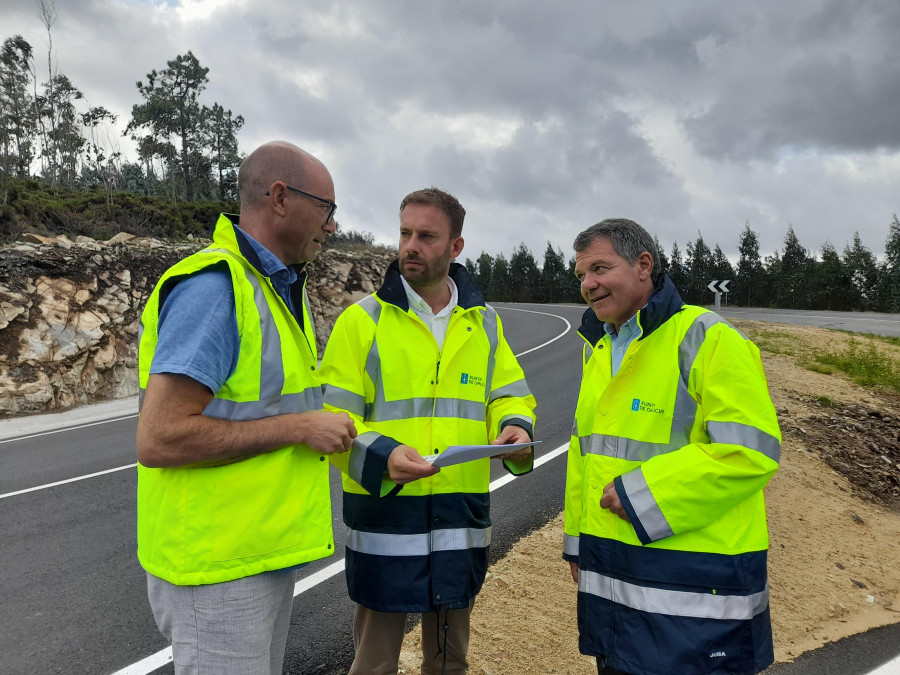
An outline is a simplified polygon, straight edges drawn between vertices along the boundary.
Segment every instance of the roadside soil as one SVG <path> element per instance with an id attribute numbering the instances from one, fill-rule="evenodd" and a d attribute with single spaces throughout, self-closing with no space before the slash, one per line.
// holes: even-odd
<path id="1" fill-rule="evenodd" d="M 786 662 L 825 643 L 900 620 L 900 396 L 857 386 L 840 373 L 824 374 L 803 368 L 825 350 L 841 351 L 852 338 L 866 346 L 871 342 L 900 365 L 900 348 L 876 340 L 823 329 L 737 320 L 734 325 L 759 345 L 784 438 L 781 467 L 766 489 L 770 535 L 769 575 L 776 662 Z M 562 514 L 542 528 L 518 542 L 505 558 L 492 565 L 473 612 L 469 662 L 472 675 L 596 674 L 595 660 L 577 653 L 576 587 L 561 554 L 563 524 Z M 405 637 L 400 673 L 419 673 L 418 626 Z"/>

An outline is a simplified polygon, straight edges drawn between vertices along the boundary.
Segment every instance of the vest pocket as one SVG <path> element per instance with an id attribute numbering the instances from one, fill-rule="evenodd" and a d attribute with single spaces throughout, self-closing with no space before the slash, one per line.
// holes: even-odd
<path id="1" fill-rule="evenodd" d="M 210 533 L 213 560 L 220 562 L 258 557 L 297 546 L 304 540 L 304 505 L 314 501 L 316 490 L 301 484 L 302 468 L 294 461 L 295 453 L 288 448 L 246 460 L 230 467 L 231 471 L 216 482 L 209 507 L 213 510 L 212 519 L 214 531 Z M 307 471 L 307 481 L 310 475 L 314 471 Z"/>

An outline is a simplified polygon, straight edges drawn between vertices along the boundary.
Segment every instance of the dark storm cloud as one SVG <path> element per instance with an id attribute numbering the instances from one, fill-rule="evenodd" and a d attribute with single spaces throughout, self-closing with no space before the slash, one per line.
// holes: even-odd
<path id="1" fill-rule="evenodd" d="M 204 103 L 218 102 L 247 120 L 239 141 L 244 152 L 273 137 L 291 140 L 322 157 L 334 174 L 342 226 L 368 229 L 387 242 L 395 238 L 398 199 L 413 189 L 436 183 L 456 193 L 470 210 L 467 227 L 475 250 L 508 251 L 510 241 L 521 238 L 536 252 L 549 240 L 567 250 L 576 231 L 606 216 L 631 216 L 658 234 L 665 247 L 694 238 L 698 230 L 731 253 L 744 222 L 750 218 L 766 254 L 780 246 L 788 221 L 810 248 L 827 236 L 841 244 L 849 222 L 863 230 L 866 243 L 878 251 L 892 212 L 898 211 L 900 74 L 895 44 L 900 31 L 900 4 L 894 0 L 760 0 L 754 3 L 664 2 L 621 3 L 572 0 L 562 3 L 483 0 L 373 2 L 329 0 L 251 2 L 247 0 L 57 0 L 60 13 L 53 35 L 60 67 L 94 104 L 118 111 L 122 131 L 139 96 L 134 83 L 189 48 L 210 71 Z M 42 59 L 44 33 L 30 1 L 0 0 L 6 34 L 22 33 Z"/>
<path id="2" fill-rule="evenodd" d="M 685 129 L 700 151 L 712 157 L 736 160 L 747 158 L 773 158 L 785 153 L 809 151 L 865 151 L 900 148 L 900 129 L 896 112 L 900 103 L 900 61 L 896 57 L 896 31 L 900 26 L 900 4 L 880 2 L 836 3 L 822 4 L 811 14 L 759 16 L 753 32 L 760 41 L 725 46 L 723 50 L 733 57 L 728 70 L 717 70 L 714 63 L 709 68 L 718 87 L 712 90 L 711 101 L 702 113 L 687 117 Z"/>

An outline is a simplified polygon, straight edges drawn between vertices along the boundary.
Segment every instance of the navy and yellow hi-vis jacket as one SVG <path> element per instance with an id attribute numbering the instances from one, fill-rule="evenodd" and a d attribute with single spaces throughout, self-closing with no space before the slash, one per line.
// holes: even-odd
<path id="1" fill-rule="evenodd" d="M 214 584 L 285 568 L 331 555 L 334 551 L 328 469 L 324 456 L 299 443 L 240 460 L 219 465 L 151 468 L 138 464 L 137 511 L 138 558 L 149 573 L 178 585 Z M 303 322 L 302 327 L 266 277 L 259 272 L 255 253 L 227 215 L 221 215 L 211 245 L 175 264 L 162 276 L 147 303 L 141 319 L 139 346 L 139 380 L 142 403 L 157 343 L 159 311 L 173 282 L 213 265 L 226 265 L 232 278 L 240 346 L 235 370 L 202 412 L 207 416 L 238 421 L 322 409 L 321 386 L 317 371 L 316 340 L 305 288 L 305 275 L 295 287 L 295 302 Z"/>
<path id="2" fill-rule="evenodd" d="M 350 452 L 331 459 L 344 473 L 343 517 L 347 527 L 346 576 L 351 599 L 371 609 L 393 612 L 426 612 L 441 606 L 464 608 L 479 591 L 484 579 L 492 527 L 489 515 L 489 459 L 481 459 L 443 468 L 437 475 L 397 487 L 386 478 L 386 462 L 391 451 L 402 443 L 426 455 L 442 452 L 449 445 L 488 444 L 508 425 L 518 425 L 533 433 L 535 401 L 504 335 L 500 318 L 472 283 L 464 267 L 453 263 L 450 274 L 458 289 L 458 305 L 452 312 L 442 350 L 427 326 L 410 310 L 396 261 L 389 268 L 381 289 L 346 309 L 337 320 L 320 367 L 326 408 L 349 412 L 359 433 Z M 533 455 L 526 462 L 506 467 L 515 474 L 526 473 L 533 467 Z"/>
<path id="3" fill-rule="evenodd" d="M 616 376 L 611 373 L 610 339 L 592 310 L 587 310 L 579 332 L 585 340 L 583 375 L 569 452 L 566 494 L 564 558 L 579 564 L 578 603 L 580 650 L 610 667 L 635 675 L 665 675 L 673 673 L 757 673 L 773 662 L 766 562 L 768 540 L 763 489 L 779 465 L 781 437 L 758 351 L 752 343 L 713 312 L 683 303 L 673 284 L 663 274 L 647 306 L 638 313 L 640 336 L 629 345 Z M 613 481 L 631 524 L 599 507 L 603 488 Z"/>

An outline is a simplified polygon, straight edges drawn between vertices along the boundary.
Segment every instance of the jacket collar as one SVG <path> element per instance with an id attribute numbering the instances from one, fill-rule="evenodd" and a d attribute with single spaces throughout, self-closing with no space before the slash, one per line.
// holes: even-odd
<path id="1" fill-rule="evenodd" d="M 682 309 L 684 304 L 677 289 L 667 275 L 661 274 L 657 281 L 655 289 L 648 300 L 647 305 L 638 312 L 638 322 L 641 328 L 641 334 L 638 339 L 644 339 Z M 599 320 L 592 309 L 588 308 L 584 313 L 579 331 L 583 338 L 593 346 L 605 336 L 604 322 Z"/>
<path id="2" fill-rule="evenodd" d="M 464 266 L 457 263 L 451 263 L 449 275 L 456 285 L 458 293 L 458 306 L 465 310 L 475 307 L 482 307 L 486 304 L 482 293 L 475 285 Z M 396 306 L 406 313 L 410 309 L 399 271 L 399 260 L 394 260 L 389 266 L 385 274 L 385 279 L 381 287 L 375 294 L 383 301 Z"/>

